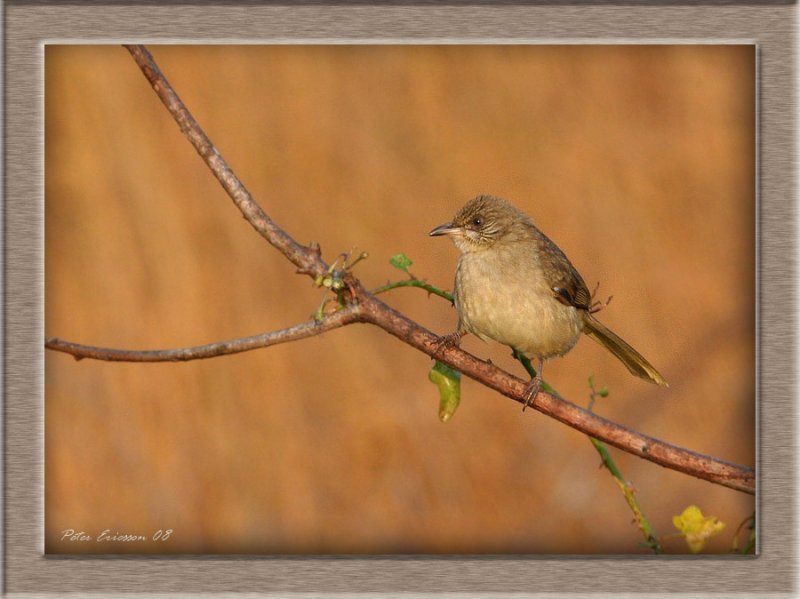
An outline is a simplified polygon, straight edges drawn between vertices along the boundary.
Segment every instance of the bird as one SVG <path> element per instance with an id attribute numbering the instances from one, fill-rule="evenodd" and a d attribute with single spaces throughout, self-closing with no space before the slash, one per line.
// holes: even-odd
<path id="1" fill-rule="evenodd" d="M 523 410 L 529 405 L 541 387 L 543 362 L 549 358 L 566 355 L 584 333 L 617 357 L 633 375 L 652 383 L 667 387 L 668 383 L 655 367 L 630 345 L 600 322 L 594 315 L 599 309 L 584 280 L 560 248 L 536 226 L 529 216 L 502 198 L 491 195 L 479 195 L 468 201 L 449 222 L 435 227 L 428 235 L 450 237 L 460 254 L 455 276 L 454 303 L 459 318 L 456 331 L 441 338 L 444 345 L 459 345 L 462 337 L 470 332 L 486 342 L 492 340 L 511 347 L 537 361 L 538 367 L 526 390 Z"/>

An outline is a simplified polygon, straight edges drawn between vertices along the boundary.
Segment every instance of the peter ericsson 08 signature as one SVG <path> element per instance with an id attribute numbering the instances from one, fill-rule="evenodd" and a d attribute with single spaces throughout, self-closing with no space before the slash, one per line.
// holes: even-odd
<path id="1" fill-rule="evenodd" d="M 73 529 L 64 529 L 61 533 L 60 541 L 65 542 L 95 542 L 99 543 L 114 542 L 130 543 L 145 542 L 165 542 L 171 539 L 173 533 L 173 529 L 160 529 L 149 535 L 116 531 L 106 529 L 97 534 L 92 534 L 85 531 L 77 531 Z"/>

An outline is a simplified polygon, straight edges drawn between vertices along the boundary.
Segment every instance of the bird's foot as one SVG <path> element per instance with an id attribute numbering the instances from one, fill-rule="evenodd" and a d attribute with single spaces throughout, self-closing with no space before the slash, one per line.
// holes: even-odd
<path id="1" fill-rule="evenodd" d="M 600 311 L 609 305 L 614 296 L 610 296 L 604 301 L 594 301 L 596 295 L 599 289 L 600 283 L 598 282 L 591 294 L 590 298 L 591 304 L 587 310 L 589 314 L 594 314 Z"/>
<path id="2" fill-rule="evenodd" d="M 438 342 L 434 349 L 434 353 L 437 354 L 444 350 L 454 346 L 459 347 L 461 339 L 465 333 L 458 331 L 454 332 L 440 337 Z"/>
<path id="3" fill-rule="evenodd" d="M 524 413 L 526 408 L 533 404 L 534 398 L 541 388 L 543 380 L 538 373 L 534 378 L 532 378 L 526 387 L 524 395 L 525 400 L 522 409 Z"/>

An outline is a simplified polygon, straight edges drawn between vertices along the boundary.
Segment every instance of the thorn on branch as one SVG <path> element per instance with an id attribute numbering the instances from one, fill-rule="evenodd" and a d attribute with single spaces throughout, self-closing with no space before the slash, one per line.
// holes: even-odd
<path id="1" fill-rule="evenodd" d="M 307 250 L 308 254 L 311 259 L 310 262 L 305 265 L 301 266 L 296 269 L 296 274 L 300 274 L 312 276 L 317 272 L 313 268 L 313 263 L 321 260 L 321 248 L 319 242 L 315 241 L 311 241 L 305 249 Z"/>

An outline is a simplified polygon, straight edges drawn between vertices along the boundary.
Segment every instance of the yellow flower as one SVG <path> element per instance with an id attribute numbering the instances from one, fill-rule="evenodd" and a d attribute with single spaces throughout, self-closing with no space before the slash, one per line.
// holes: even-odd
<path id="1" fill-rule="evenodd" d="M 685 538 L 689 548 L 692 553 L 699 553 L 703 548 L 707 539 L 723 530 L 726 525 L 714 516 L 704 516 L 698 506 L 690 505 L 679 515 L 673 517 L 673 524 L 681 533 Z"/>

